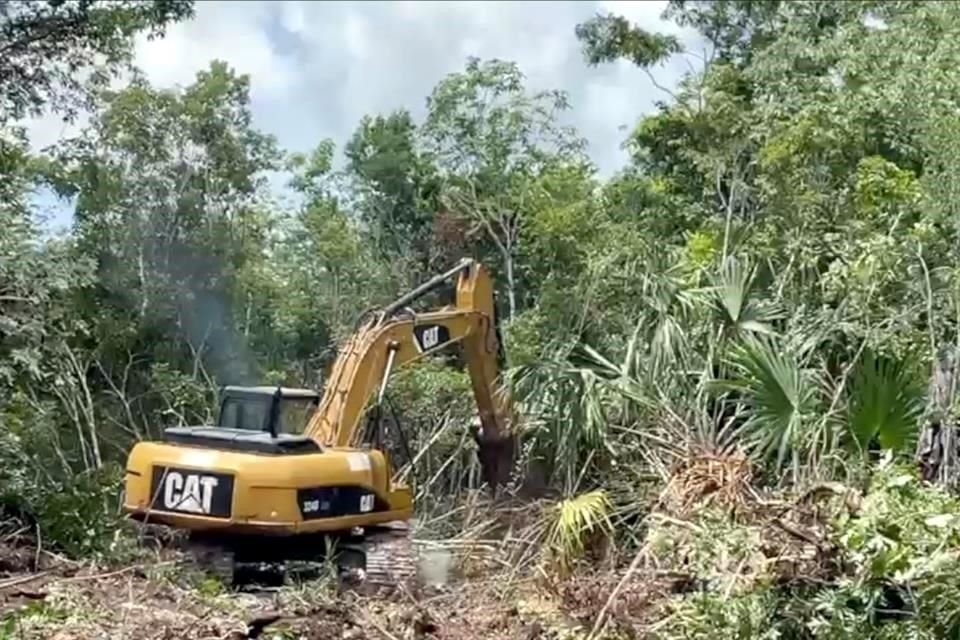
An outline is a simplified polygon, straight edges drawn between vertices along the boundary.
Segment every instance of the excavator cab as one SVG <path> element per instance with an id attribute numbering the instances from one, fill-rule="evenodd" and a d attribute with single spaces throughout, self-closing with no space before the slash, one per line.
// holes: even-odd
<path id="1" fill-rule="evenodd" d="M 263 431 L 269 433 L 275 438 L 280 434 L 301 435 L 321 398 L 318 392 L 307 389 L 261 386 L 249 387 L 227 386 L 222 389 L 220 409 L 217 426 L 221 428 L 250 431 Z"/>
<path id="2" fill-rule="evenodd" d="M 319 443 L 303 434 L 305 428 L 320 402 L 320 395 L 315 390 L 264 386 L 245 387 L 237 386 L 227 386 L 222 388 L 219 415 L 215 426 L 170 427 L 164 431 L 165 441 L 173 443 L 230 450 L 266 453 L 320 451 Z"/>

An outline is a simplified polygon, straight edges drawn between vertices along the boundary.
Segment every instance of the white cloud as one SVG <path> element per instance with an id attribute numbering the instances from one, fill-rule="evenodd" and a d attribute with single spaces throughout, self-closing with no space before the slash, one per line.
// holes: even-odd
<path id="1" fill-rule="evenodd" d="M 285 2 L 279 3 L 280 11 L 280 20 L 284 28 L 288 31 L 295 33 L 300 33 L 306 28 L 306 20 L 304 7 L 303 3 L 295 2 Z"/>
<path id="2" fill-rule="evenodd" d="M 82 113 L 73 123 L 64 122 L 59 116 L 51 115 L 45 115 L 41 117 L 27 120 L 23 123 L 32 148 L 38 151 L 51 146 L 63 139 L 76 136 L 88 121 L 88 117 Z"/>
<path id="3" fill-rule="evenodd" d="M 222 2 L 204 1 L 196 3 L 196 16 L 192 21 L 172 25 L 163 39 L 148 40 L 144 35 L 136 43 L 136 63 L 153 83 L 161 86 L 186 85 L 194 80 L 196 73 L 206 68 L 213 59 L 226 60 L 238 73 L 249 74 L 253 80 L 252 93 L 253 97 L 291 94 L 295 89 L 297 72 L 293 61 L 276 53 L 266 29 L 273 12 L 269 2 Z"/>
<path id="4" fill-rule="evenodd" d="M 360 62 L 364 62 L 371 57 L 373 43 L 370 36 L 367 20 L 361 15 L 352 12 L 348 13 L 344 21 L 343 32 L 348 51 L 354 59 Z"/>
<path id="5" fill-rule="evenodd" d="M 631 125 L 662 96 L 643 72 L 625 61 L 590 69 L 584 62 L 573 27 L 600 11 L 618 12 L 645 28 L 676 33 L 688 41 L 690 33 L 660 20 L 665 1 L 519 3 L 515 2 L 217 2 L 197 1 L 194 20 L 172 26 L 163 40 L 136 42 L 136 62 L 153 82 L 161 86 L 186 85 L 215 58 L 225 60 L 239 72 L 250 74 L 252 106 L 256 127 L 276 135 L 283 146 L 302 151 L 331 136 L 342 148 L 363 115 L 405 108 L 422 118 L 428 93 L 447 74 L 461 69 L 467 56 L 513 60 L 522 68 L 532 89 L 560 88 L 569 92 L 573 109 L 568 119 L 590 140 L 592 157 L 606 174 L 616 169 L 626 159 L 619 147 L 625 135 L 620 126 Z M 51 143 L 69 131 L 49 118 L 29 123 L 34 146 Z M 659 83 L 671 85 L 683 67 L 668 64 L 655 72 Z"/>

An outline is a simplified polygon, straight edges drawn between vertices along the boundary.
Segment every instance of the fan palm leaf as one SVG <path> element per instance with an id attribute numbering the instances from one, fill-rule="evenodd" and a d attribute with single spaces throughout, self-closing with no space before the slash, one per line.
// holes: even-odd
<path id="1" fill-rule="evenodd" d="M 748 262 L 742 262 L 731 256 L 724 261 L 718 273 L 711 278 L 711 285 L 708 289 L 713 297 L 714 306 L 728 332 L 736 334 L 745 332 L 764 335 L 776 334 L 771 323 L 780 316 L 768 305 L 765 305 L 752 297 L 754 278 L 754 270 Z"/>
<path id="2" fill-rule="evenodd" d="M 875 438 L 884 449 L 899 450 L 911 444 L 923 409 L 923 386 L 913 371 L 902 362 L 889 358 L 879 357 L 872 352 L 866 350 L 857 364 L 850 383 L 846 416 L 853 442 L 864 451 Z"/>
<path id="3" fill-rule="evenodd" d="M 547 460 L 554 473 L 559 474 L 565 486 L 572 487 L 579 473 L 584 451 L 598 449 L 612 451 L 606 414 L 607 408 L 614 400 L 608 381 L 610 377 L 609 367 L 598 363 L 596 368 L 585 366 L 574 366 L 561 356 L 509 370 L 504 376 L 511 389 L 511 395 L 522 408 L 521 412 L 532 429 L 531 443 L 543 458 Z"/>
<path id="4" fill-rule="evenodd" d="M 783 352 L 770 338 L 763 336 L 746 336 L 734 346 L 726 360 L 730 370 L 729 378 L 721 382 L 719 386 L 733 391 L 740 396 L 740 402 L 746 409 L 745 418 L 738 431 L 748 446 L 761 456 L 774 459 L 777 470 L 781 470 L 787 457 L 801 441 L 804 428 L 815 408 L 817 397 L 817 388 L 812 371 L 801 367 L 793 355 Z"/>

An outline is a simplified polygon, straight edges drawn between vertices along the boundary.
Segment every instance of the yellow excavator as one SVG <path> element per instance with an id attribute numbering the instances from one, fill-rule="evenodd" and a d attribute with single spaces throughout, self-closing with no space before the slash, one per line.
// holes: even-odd
<path id="1" fill-rule="evenodd" d="M 385 449 L 383 422 L 368 407 L 373 396 L 380 402 L 394 369 L 460 343 L 479 413 L 478 454 L 484 478 L 494 489 L 507 479 L 514 457 L 510 402 L 497 382 L 503 354 L 490 275 L 480 263 L 467 259 L 383 308 L 364 315 L 357 330 L 340 349 L 321 396 L 314 390 L 266 387 L 224 387 L 216 426 L 168 427 L 161 442 L 139 442 L 131 449 L 126 466 L 124 509 L 132 518 L 188 531 L 194 556 L 224 579 L 233 581 L 240 565 L 327 558 L 331 538 L 342 553 L 335 554 L 341 567 L 364 568 L 367 581 L 387 585 L 412 578 L 416 568 L 408 527 L 414 511 L 410 487 L 396 479 L 389 452 Z M 455 304 L 429 312 L 415 313 L 409 305 L 456 277 Z"/>

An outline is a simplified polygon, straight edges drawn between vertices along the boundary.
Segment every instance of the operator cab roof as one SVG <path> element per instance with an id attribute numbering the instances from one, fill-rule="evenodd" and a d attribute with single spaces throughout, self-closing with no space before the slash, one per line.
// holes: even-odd
<path id="1" fill-rule="evenodd" d="M 225 450 L 244 451 L 276 455 L 291 455 L 323 452 L 320 444 L 307 436 L 282 433 L 273 438 L 269 432 L 217 427 L 193 426 L 191 427 L 172 427 L 165 429 L 164 433 L 166 441 L 177 444 Z"/>
<path id="2" fill-rule="evenodd" d="M 265 385 L 261 386 L 238 386 L 228 385 L 223 388 L 223 394 L 273 396 L 278 392 L 278 387 Z M 280 394 L 282 398 L 295 399 L 304 399 L 317 400 L 321 397 L 318 392 L 310 389 L 279 387 Z"/>

